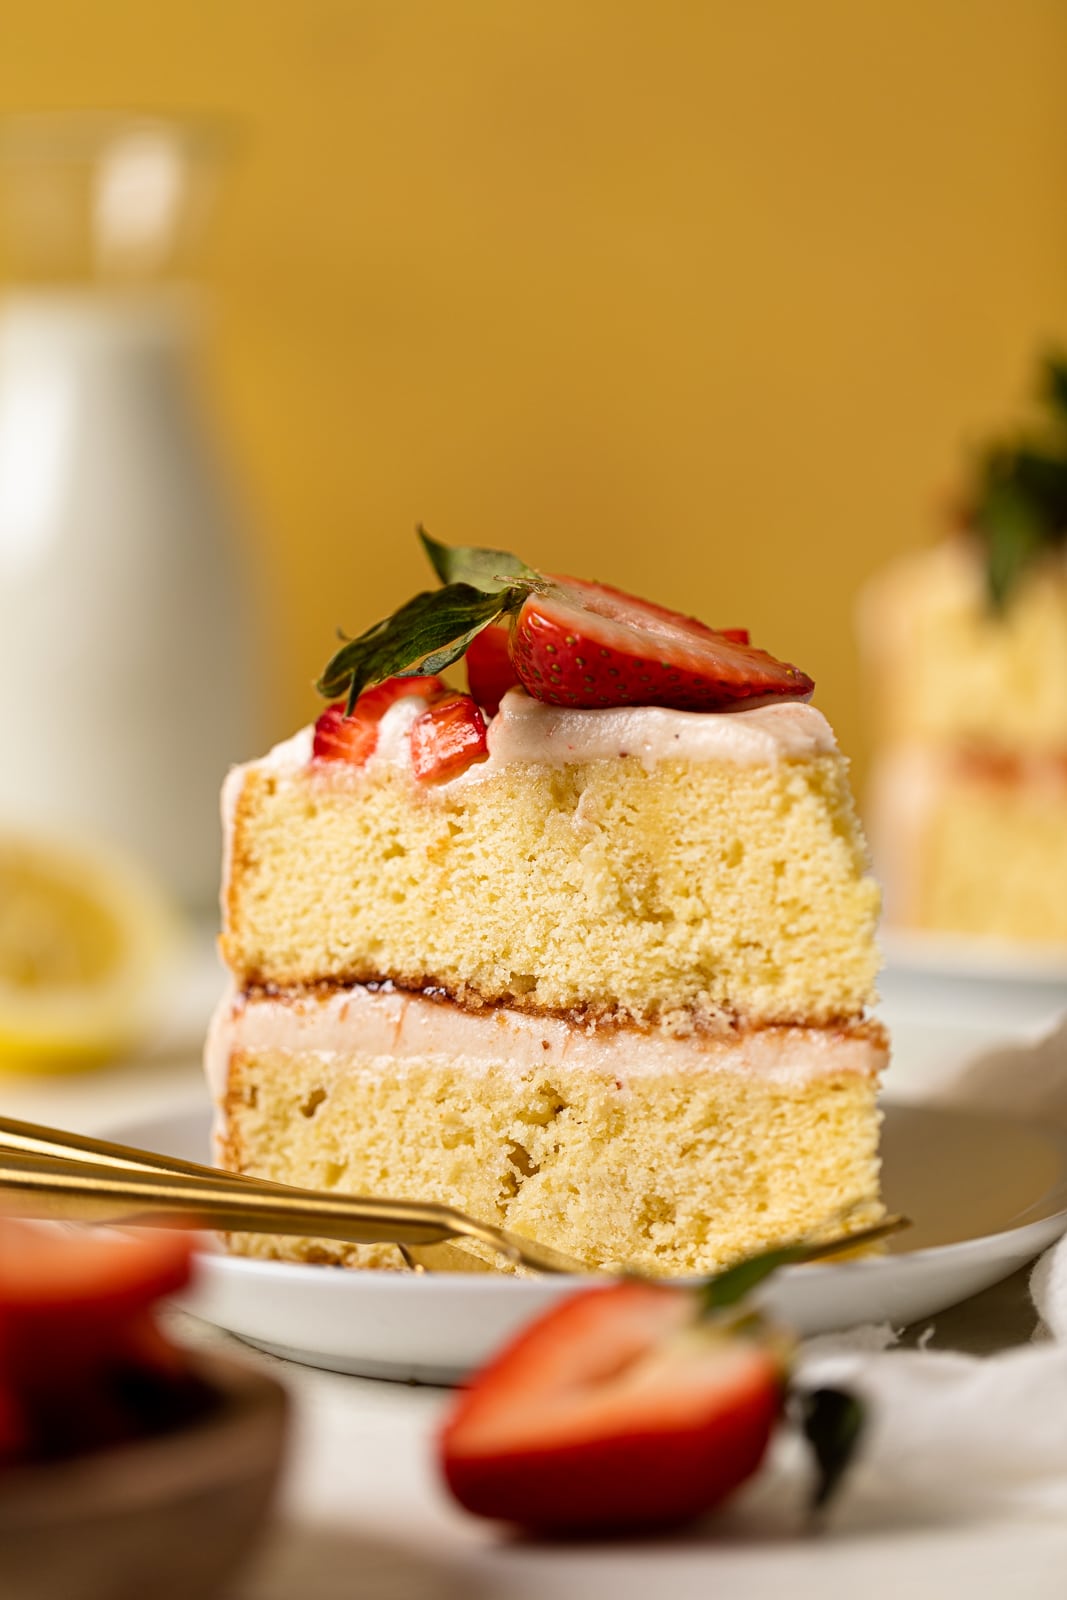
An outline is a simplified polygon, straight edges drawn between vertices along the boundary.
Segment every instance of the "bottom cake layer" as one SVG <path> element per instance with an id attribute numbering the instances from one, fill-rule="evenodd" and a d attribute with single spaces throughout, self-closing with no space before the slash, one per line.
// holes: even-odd
<path id="1" fill-rule="evenodd" d="M 229 996 L 216 1016 L 208 1046 L 208 1068 L 219 1109 L 219 1158 L 231 1169 L 325 1190 L 444 1201 L 599 1266 L 627 1264 L 657 1273 L 707 1272 L 776 1241 L 863 1226 L 879 1216 L 876 1091 L 887 1048 L 878 1027 L 728 1029 L 677 1036 L 603 1024 L 592 1027 L 500 1009 L 472 1013 L 444 1000 L 358 987 L 325 994 Z M 395 1248 L 238 1235 L 229 1244 L 240 1253 L 364 1267 L 401 1266 Z"/>

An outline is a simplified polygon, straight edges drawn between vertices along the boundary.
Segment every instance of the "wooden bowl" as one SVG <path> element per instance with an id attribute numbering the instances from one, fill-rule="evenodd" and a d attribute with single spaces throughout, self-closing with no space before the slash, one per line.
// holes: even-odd
<path id="1" fill-rule="evenodd" d="M 251 1548 L 269 1509 L 283 1453 L 288 1403 L 282 1386 L 255 1368 L 224 1357 L 192 1351 L 189 1363 L 222 1397 L 211 1413 L 174 1432 L 63 1462 L 12 1469 L 0 1475 L 0 1591 L 27 1600 L 208 1600 L 222 1589 Z"/>

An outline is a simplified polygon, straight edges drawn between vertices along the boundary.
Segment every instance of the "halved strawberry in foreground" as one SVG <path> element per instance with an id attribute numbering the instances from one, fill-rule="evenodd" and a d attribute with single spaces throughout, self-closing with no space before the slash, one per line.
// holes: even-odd
<path id="1" fill-rule="evenodd" d="M 782 1405 L 785 1348 L 779 1340 L 724 1330 L 721 1324 L 701 1320 L 699 1299 L 691 1290 L 630 1280 L 574 1295 L 534 1323 L 478 1376 L 460 1398 L 440 1437 L 441 1461 L 450 1490 L 468 1511 L 544 1533 L 638 1532 L 679 1525 L 709 1510 L 758 1469 Z"/>
<path id="2" fill-rule="evenodd" d="M 385 712 L 399 699 L 410 695 L 433 696 L 446 692 L 446 686 L 440 677 L 412 675 L 390 678 L 362 692 L 350 714 L 342 701 L 332 704 L 320 715 L 315 724 L 313 742 L 313 757 L 319 760 L 339 760 L 360 766 L 369 759 L 377 745 L 379 723 Z"/>
<path id="3" fill-rule="evenodd" d="M 410 734 L 413 773 L 421 781 L 441 780 L 456 776 L 475 762 L 488 757 L 487 731 L 484 717 L 471 695 L 447 694 L 415 718 Z"/>
<path id="4" fill-rule="evenodd" d="M 744 702 L 782 697 L 798 700 L 810 696 L 815 684 L 804 672 L 737 638 L 742 629 L 719 633 L 700 622 L 598 584 L 566 578 L 527 595 L 512 626 L 511 655 L 520 682 L 533 697 L 549 703 L 579 707 L 653 705 L 695 710 L 720 710 Z"/>

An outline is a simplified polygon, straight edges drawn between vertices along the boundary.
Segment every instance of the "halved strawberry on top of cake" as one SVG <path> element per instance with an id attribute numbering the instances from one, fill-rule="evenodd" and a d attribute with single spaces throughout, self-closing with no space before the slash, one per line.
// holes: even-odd
<path id="1" fill-rule="evenodd" d="M 424 540 L 442 583 L 337 651 L 319 686 L 332 703 L 314 727 L 229 775 L 224 792 L 227 845 L 222 948 L 234 980 L 213 1024 L 207 1062 L 220 1113 L 220 1152 L 227 1167 L 309 1187 L 444 1200 L 599 1266 L 626 1262 L 658 1274 L 710 1270 L 783 1238 L 863 1226 L 879 1215 L 877 1079 L 887 1054 L 883 1030 L 866 1016 L 878 961 L 873 937 L 879 905 L 840 755 L 805 674 L 750 644 L 743 629 L 719 630 L 599 584 L 544 577 L 505 552 L 449 549 Z M 237 1238 L 240 1251 L 354 1265 L 400 1265 L 393 1247 Z M 458 694 L 438 676 L 466 655 L 471 693 Z"/>

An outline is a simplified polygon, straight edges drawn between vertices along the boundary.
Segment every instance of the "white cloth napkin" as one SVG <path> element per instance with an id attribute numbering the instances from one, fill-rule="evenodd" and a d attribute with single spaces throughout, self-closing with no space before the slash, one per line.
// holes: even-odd
<path id="1" fill-rule="evenodd" d="M 1046 1252 L 1033 1271 L 1030 1290 L 1041 1321 L 1034 1343 L 993 1356 L 976 1357 L 950 1351 L 892 1348 L 897 1336 L 891 1328 L 864 1328 L 844 1336 L 811 1340 L 802 1351 L 801 1377 L 808 1384 L 845 1382 L 869 1400 L 869 1421 L 866 1441 L 842 1491 L 833 1518 L 835 1526 L 897 1525 L 964 1517 L 987 1518 L 996 1514 L 1062 1517 L 1067 1510 L 1067 1241 L 1066 1237 Z M 969 1064 L 937 1095 L 937 1100 L 1067 1125 L 1067 1017 L 1032 1046 L 996 1049 Z"/>

